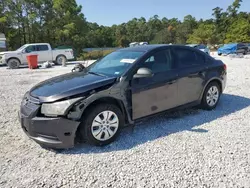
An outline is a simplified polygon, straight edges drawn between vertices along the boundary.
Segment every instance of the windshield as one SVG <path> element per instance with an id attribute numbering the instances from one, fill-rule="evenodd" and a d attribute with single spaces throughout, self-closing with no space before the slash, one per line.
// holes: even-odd
<path id="1" fill-rule="evenodd" d="M 112 52 L 112 53 L 106 56 L 89 67 L 88 72 L 89 72 L 106 75 L 109 76 L 118 76 L 122 75 L 125 71 L 129 69 L 136 60 L 144 54 L 144 52 L 134 51 L 115 51 L 117 52 Z"/>
<path id="2" fill-rule="evenodd" d="M 16 51 L 21 51 L 29 45 L 26 45 L 28 44 L 24 45 L 17 49 Z"/>

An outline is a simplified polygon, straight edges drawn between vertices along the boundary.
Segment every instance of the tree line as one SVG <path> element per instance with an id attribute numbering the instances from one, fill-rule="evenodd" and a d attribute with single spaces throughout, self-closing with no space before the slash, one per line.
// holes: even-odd
<path id="1" fill-rule="evenodd" d="M 139 18 L 134 18 L 126 23 L 122 23 L 118 25 L 114 25 L 110 27 L 88 22 L 87 21 L 82 11 L 82 6 L 77 4 L 75 0 L 0 0 L 0 32 L 5 34 L 6 36 L 9 49 L 15 49 L 26 43 L 43 42 L 51 43 L 54 47 L 62 45 L 71 46 L 79 52 L 84 48 L 91 47 L 126 47 L 130 42 L 139 41 L 145 41 L 151 43 L 174 43 L 181 44 L 192 43 L 215 44 L 220 44 L 234 42 L 250 42 L 250 12 L 238 12 L 243 0 L 236 0 L 225 10 L 219 7 L 214 8 L 212 11 L 213 18 L 205 20 L 203 19 L 198 20 L 191 15 L 186 15 L 182 21 L 176 18 L 166 18 L 168 17 L 160 18 L 156 15 L 147 20 L 143 17 Z"/>

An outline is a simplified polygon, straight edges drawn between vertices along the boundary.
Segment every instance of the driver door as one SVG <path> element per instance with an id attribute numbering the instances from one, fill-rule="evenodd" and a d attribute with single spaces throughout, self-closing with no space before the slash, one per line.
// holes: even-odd
<path id="1" fill-rule="evenodd" d="M 23 50 L 22 55 L 22 61 L 20 61 L 25 63 L 23 64 L 27 64 L 27 57 L 30 53 L 35 52 L 36 52 L 36 45 L 30 45 L 28 46 Z"/>
<path id="2" fill-rule="evenodd" d="M 148 68 L 152 70 L 153 76 L 145 78 L 133 78 L 131 83 L 132 91 L 132 101 L 133 119 L 137 119 L 143 117 L 163 111 L 177 106 L 178 102 L 177 93 L 177 70 L 175 69 L 173 60 L 170 48 L 159 51 L 148 57 L 146 61 L 141 63 L 140 67 Z"/>

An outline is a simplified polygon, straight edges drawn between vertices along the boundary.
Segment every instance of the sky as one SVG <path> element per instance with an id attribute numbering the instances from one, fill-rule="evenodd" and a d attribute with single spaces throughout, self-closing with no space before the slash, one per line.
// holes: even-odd
<path id="1" fill-rule="evenodd" d="M 82 5 L 82 10 L 88 22 L 95 22 L 101 25 L 110 26 L 114 24 L 120 24 L 129 21 L 135 17 L 137 18 L 144 17 L 147 19 L 157 14 L 160 18 L 165 17 L 169 18 L 169 19 L 174 17 L 183 20 L 184 16 L 190 14 L 198 19 L 202 18 L 207 19 L 212 17 L 212 9 L 218 6 L 225 9 L 235 0 L 76 0 L 78 4 Z M 250 11 L 250 0 L 243 0 L 243 2 L 240 10 L 248 12 Z"/>

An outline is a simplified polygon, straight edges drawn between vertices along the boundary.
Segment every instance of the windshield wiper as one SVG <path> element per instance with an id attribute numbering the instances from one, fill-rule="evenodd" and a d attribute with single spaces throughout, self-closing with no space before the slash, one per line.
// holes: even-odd
<path id="1" fill-rule="evenodd" d="M 103 76 L 106 77 L 106 75 L 95 72 L 90 71 L 87 73 L 99 76 Z"/>

